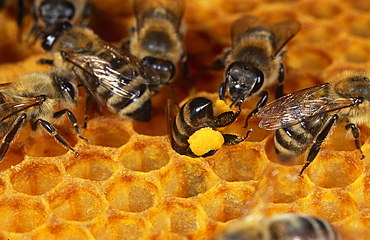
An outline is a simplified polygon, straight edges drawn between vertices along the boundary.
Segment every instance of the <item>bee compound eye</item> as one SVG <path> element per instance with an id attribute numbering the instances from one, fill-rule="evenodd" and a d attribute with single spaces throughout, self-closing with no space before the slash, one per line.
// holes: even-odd
<path id="1" fill-rule="evenodd" d="M 250 68 L 251 76 L 255 84 L 254 85 L 251 91 L 251 93 L 254 93 L 260 90 L 262 87 L 264 83 L 264 76 L 262 72 L 262 71 L 257 68 L 253 67 Z"/>
<path id="2" fill-rule="evenodd" d="M 75 89 L 71 83 L 69 82 L 65 82 L 65 81 L 61 83 L 60 88 L 66 92 L 68 93 L 71 98 L 71 99 L 75 99 L 76 98 L 76 94 Z"/>

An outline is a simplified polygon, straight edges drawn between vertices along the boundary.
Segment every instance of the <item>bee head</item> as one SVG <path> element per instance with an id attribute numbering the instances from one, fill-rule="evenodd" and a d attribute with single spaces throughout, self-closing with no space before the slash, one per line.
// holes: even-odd
<path id="1" fill-rule="evenodd" d="M 75 12 L 74 5 L 69 1 L 56 1 L 46 0 L 41 3 L 39 7 L 40 15 L 47 25 L 52 24 L 57 21 L 60 20 L 64 20 L 71 21 L 73 17 Z"/>
<path id="2" fill-rule="evenodd" d="M 226 77 L 227 85 L 229 90 L 229 94 L 232 100 L 237 101 L 235 100 L 242 102 L 249 97 L 254 93 L 259 91 L 262 87 L 264 82 L 264 76 L 261 70 L 255 67 L 247 65 L 242 62 L 233 62 L 229 67 L 226 72 Z"/>
<path id="3" fill-rule="evenodd" d="M 173 63 L 173 62 L 166 60 L 153 57 L 149 56 L 143 58 L 143 62 L 146 64 L 150 65 L 158 74 L 162 82 L 170 82 L 171 78 L 172 80 L 176 72 L 176 69 Z"/>
<path id="4" fill-rule="evenodd" d="M 336 82 L 334 86 L 335 86 L 335 91 L 341 96 L 345 98 L 362 98 L 368 101 L 370 101 L 370 78 L 366 74 L 355 74 L 351 73 L 351 75 L 347 76 L 340 81 Z"/>
<path id="5" fill-rule="evenodd" d="M 67 29 L 71 28 L 72 26 L 69 22 L 65 21 L 66 22 L 57 22 L 51 25 L 47 30 L 44 35 L 44 39 L 42 43 L 42 46 L 44 50 L 49 51 L 51 50 L 56 40 L 60 35 L 61 33 Z"/>

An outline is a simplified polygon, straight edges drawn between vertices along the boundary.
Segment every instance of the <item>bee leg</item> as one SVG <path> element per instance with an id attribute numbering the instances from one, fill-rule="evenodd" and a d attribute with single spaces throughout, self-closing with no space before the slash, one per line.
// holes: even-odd
<path id="1" fill-rule="evenodd" d="M 239 104 L 239 108 L 237 112 L 236 113 L 232 111 L 225 112 L 219 115 L 215 118 L 215 127 L 223 127 L 228 125 L 234 122 L 240 114 L 241 112 L 241 108 Z"/>
<path id="2" fill-rule="evenodd" d="M 314 142 L 309 151 L 306 161 L 304 165 L 299 173 L 299 176 L 302 176 L 303 172 L 310 164 L 316 157 L 318 153 L 321 148 L 321 146 L 329 132 L 331 128 L 337 119 L 338 117 L 337 113 L 330 118 L 326 124 L 323 129 L 318 135 L 314 141 Z"/>
<path id="3" fill-rule="evenodd" d="M 25 123 L 27 115 L 24 113 L 18 117 L 12 125 L 10 129 L 9 129 L 4 137 L 2 144 L 0 148 L 0 163 L 6 155 L 8 151 L 10 145 L 12 141 L 17 134 L 20 129 L 22 128 Z"/>
<path id="4" fill-rule="evenodd" d="M 37 119 L 32 125 L 32 129 L 35 130 L 39 124 L 50 134 L 60 143 L 66 148 L 71 149 L 69 150 L 73 151 L 77 158 L 78 155 L 79 157 L 79 153 L 72 148 L 69 144 L 62 136 L 58 134 L 54 126 L 50 123 L 42 119 Z"/>
<path id="5" fill-rule="evenodd" d="M 88 95 L 86 99 L 86 105 L 84 119 L 84 123 L 83 128 L 85 129 L 87 128 L 87 124 L 89 119 L 89 115 L 91 107 L 91 97 L 92 99 L 91 95 Z"/>
<path id="6" fill-rule="evenodd" d="M 71 111 L 67 109 L 64 109 L 60 111 L 54 113 L 53 117 L 56 118 L 58 118 L 65 114 L 67 114 L 68 118 L 70 122 L 73 126 L 75 130 L 75 131 L 78 136 L 79 137 L 87 142 L 89 141 L 86 138 L 82 137 L 80 129 L 77 123 L 77 120 L 74 115 Z"/>
<path id="7" fill-rule="evenodd" d="M 261 98 L 259 102 L 257 104 L 256 108 L 250 112 L 245 121 L 245 125 L 242 127 L 246 128 L 248 127 L 248 123 L 249 119 L 257 113 L 258 113 L 259 109 L 263 107 L 267 102 L 268 98 L 268 93 L 267 91 L 263 91 L 259 94 L 261 94 Z"/>
<path id="8" fill-rule="evenodd" d="M 72 70 L 75 74 L 82 84 L 81 84 L 88 92 L 94 100 L 96 103 L 99 109 L 99 111 L 102 111 L 102 107 L 96 95 L 92 89 L 89 84 L 86 80 L 86 78 L 82 77 L 75 66 L 74 67 L 73 65 Z"/>
<path id="9" fill-rule="evenodd" d="M 283 64 L 281 63 L 280 62 L 280 67 L 279 72 L 278 81 L 275 98 L 279 98 L 283 96 L 284 94 L 283 88 L 283 84 L 285 77 L 285 69 Z"/>
<path id="10" fill-rule="evenodd" d="M 360 137 L 360 131 L 356 125 L 352 123 L 348 124 L 345 127 L 346 130 L 351 129 L 352 133 L 353 136 L 355 140 L 354 140 L 356 148 L 359 149 L 360 152 L 362 156 L 361 160 L 362 159 L 366 158 L 365 157 L 365 156 L 361 149 L 361 141 L 359 137 Z"/>
<path id="11" fill-rule="evenodd" d="M 249 129 L 244 137 L 242 137 L 232 134 L 222 134 L 224 138 L 224 144 L 222 145 L 234 145 L 238 144 L 248 138 L 250 133 L 254 130 L 253 129 Z"/>

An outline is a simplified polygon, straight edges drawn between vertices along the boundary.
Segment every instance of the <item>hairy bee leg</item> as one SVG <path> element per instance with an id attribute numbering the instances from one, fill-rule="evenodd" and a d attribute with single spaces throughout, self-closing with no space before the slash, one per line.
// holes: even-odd
<path id="1" fill-rule="evenodd" d="M 244 137 L 242 137 L 232 134 L 222 134 L 224 138 L 224 144 L 222 145 L 235 145 L 240 143 L 241 142 L 242 142 L 248 138 L 250 133 L 253 132 L 253 129 L 249 129 Z"/>
<path id="2" fill-rule="evenodd" d="M 72 148 L 69 144 L 62 136 L 58 134 L 54 126 L 50 123 L 42 119 L 37 119 L 33 124 L 33 129 L 36 129 L 39 124 L 50 134 L 60 143 L 66 148 L 71 149 L 69 150 L 73 151 L 77 158 L 78 155 L 79 157 L 79 153 Z"/>
<path id="3" fill-rule="evenodd" d="M 0 163 L 6 155 L 8 151 L 10 145 L 12 141 L 18 132 L 23 126 L 25 123 L 27 115 L 24 113 L 18 117 L 12 125 L 11 127 L 4 137 L 2 144 L 0 148 Z"/>
<path id="4" fill-rule="evenodd" d="M 349 125 L 348 123 L 345 127 L 346 130 L 351 129 L 352 133 L 353 136 L 355 140 L 354 140 L 356 148 L 359 150 L 362 156 L 361 160 L 365 158 L 365 156 L 361 149 L 360 131 L 360 130 L 355 124 L 351 123 Z"/>
<path id="5" fill-rule="evenodd" d="M 335 122 L 338 118 L 338 117 L 337 113 L 330 118 L 326 124 L 323 129 L 318 135 L 314 141 L 314 142 L 309 151 L 306 161 L 304 165 L 299 173 L 299 176 L 303 176 L 302 175 L 304 171 L 316 157 L 320 149 L 322 144 L 326 138 L 330 130 Z"/>
<path id="6" fill-rule="evenodd" d="M 278 82 L 276 92 L 276 97 L 274 98 L 279 98 L 283 96 L 284 94 L 283 84 L 285 77 L 285 69 L 283 64 L 281 63 L 280 62 L 280 67 L 279 71 Z"/>
<path id="7" fill-rule="evenodd" d="M 88 140 L 81 135 L 81 132 L 79 127 L 77 123 L 77 120 L 75 116 L 71 111 L 67 109 L 64 109 L 60 111 L 54 113 L 53 117 L 56 118 L 58 118 L 65 114 L 67 114 L 68 118 L 70 122 L 73 126 L 78 137 L 88 142 Z"/>
<path id="8" fill-rule="evenodd" d="M 257 112 L 258 114 L 259 109 L 263 107 L 267 102 L 268 98 L 268 93 L 267 91 L 263 91 L 259 94 L 261 94 L 261 98 L 259 102 L 257 104 L 256 108 L 250 112 L 245 121 L 245 126 L 244 124 L 243 128 L 247 128 L 248 127 L 248 123 L 249 119 L 255 115 Z"/>
<path id="9" fill-rule="evenodd" d="M 215 120 L 215 127 L 223 127 L 228 125 L 234 122 L 240 114 L 241 112 L 241 107 L 239 104 L 239 108 L 237 112 L 236 113 L 232 111 L 225 112 L 217 116 Z"/>

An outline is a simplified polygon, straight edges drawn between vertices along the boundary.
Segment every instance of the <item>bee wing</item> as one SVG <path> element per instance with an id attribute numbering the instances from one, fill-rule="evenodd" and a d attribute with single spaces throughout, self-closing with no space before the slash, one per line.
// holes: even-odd
<path id="1" fill-rule="evenodd" d="M 267 22 L 255 16 L 249 15 L 247 15 L 239 19 L 234 22 L 231 28 L 231 34 L 233 46 L 239 41 L 239 36 L 240 38 L 241 34 L 251 28 L 255 27 L 259 27 L 268 29 L 268 25 Z"/>
<path id="2" fill-rule="evenodd" d="M 137 29 L 141 29 L 145 24 L 146 21 L 151 21 L 151 19 L 160 18 L 166 19 L 173 24 L 177 32 L 179 29 L 182 17 L 185 7 L 185 1 L 183 0 L 134 0 L 134 8 L 137 24 Z"/>
<path id="3" fill-rule="evenodd" d="M 273 32 L 275 36 L 274 43 L 274 48 L 275 52 L 274 56 L 277 56 L 281 50 L 297 33 L 300 29 L 301 25 L 298 21 L 294 20 L 289 20 L 287 21 L 279 22 L 271 27 L 271 31 Z"/>
<path id="4" fill-rule="evenodd" d="M 9 118 L 14 115 L 18 114 L 18 113 L 35 106 L 40 104 L 37 100 L 36 98 L 28 98 L 21 101 L 7 101 L 0 104 L 0 111 L 1 113 L 0 118 L 0 122 L 1 122 Z"/>
<path id="5" fill-rule="evenodd" d="M 178 112 L 179 112 L 180 108 L 177 104 L 170 99 L 169 100 L 168 98 L 166 107 L 167 125 L 167 132 L 171 140 L 172 138 L 172 127 L 174 124 L 175 119 Z"/>
<path id="6" fill-rule="evenodd" d="M 160 83 L 160 79 L 157 73 L 149 66 L 131 54 L 125 51 L 120 51 L 112 46 L 106 45 L 105 48 L 106 49 L 105 54 L 111 57 L 111 61 L 109 60 L 103 59 L 97 56 L 78 53 L 65 53 L 68 60 L 95 79 L 104 87 L 113 93 L 126 98 L 133 98 L 137 97 L 139 93 L 129 88 L 124 87 L 130 84 L 130 82 L 134 80 L 147 85 L 155 85 Z"/>
<path id="7" fill-rule="evenodd" d="M 342 98 L 338 99 L 330 98 L 325 96 L 325 89 L 328 85 L 328 83 L 308 88 L 286 95 L 271 102 L 261 108 L 257 114 L 258 117 L 262 118 L 259 125 L 262 129 L 273 130 L 281 128 L 285 128 L 303 121 L 320 114 L 329 112 L 352 106 L 354 104 L 354 100 Z"/>

